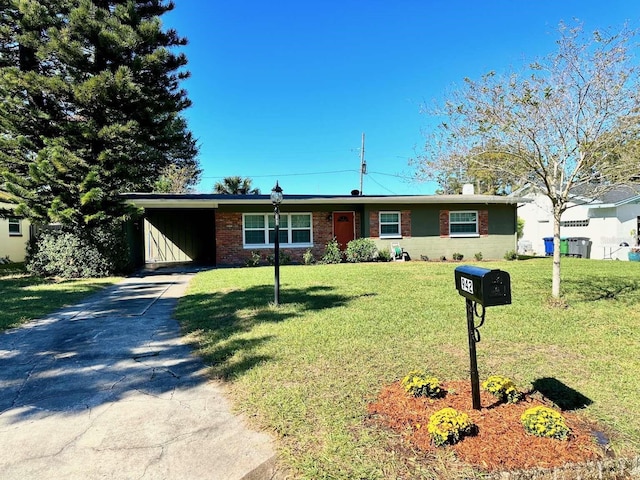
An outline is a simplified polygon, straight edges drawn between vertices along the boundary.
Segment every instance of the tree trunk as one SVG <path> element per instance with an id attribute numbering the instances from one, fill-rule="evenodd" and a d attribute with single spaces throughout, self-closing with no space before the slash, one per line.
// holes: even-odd
<path id="1" fill-rule="evenodd" d="M 555 298 L 560 298 L 561 270 L 560 234 L 560 221 L 562 213 L 562 210 L 556 205 L 553 212 L 553 243 L 554 247 L 553 252 L 552 285 L 552 296 Z"/>

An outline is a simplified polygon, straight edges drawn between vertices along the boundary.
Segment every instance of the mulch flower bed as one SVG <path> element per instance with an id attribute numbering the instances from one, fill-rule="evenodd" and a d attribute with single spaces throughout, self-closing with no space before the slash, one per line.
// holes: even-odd
<path id="1" fill-rule="evenodd" d="M 568 464 L 578 464 L 601 459 L 605 454 L 594 440 L 592 424 L 570 412 L 561 412 L 571 433 L 567 441 L 538 437 L 526 433 L 519 418 L 525 410 L 536 405 L 553 406 L 543 398 L 538 398 L 534 395 L 526 395 L 518 404 L 504 404 L 496 401 L 495 396 L 481 390 L 481 410 L 473 410 L 470 382 L 453 381 L 442 384 L 447 394 L 441 398 L 413 397 L 406 393 L 399 381 L 383 388 L 376 401 L 369 405 L 369 412 L 374 419 L 400 433 L 417 448 L 426 452 L 432 452 L 439 448 L 453 449 L 458 459 L 477 468 L 490 472 L 539 468 L 553 468 Z M 452 446 L 434 447 L 427 429 L 429 418 L 433 413 L 445 407 L 451 407 L 468 415 L 477 428 L 475 435 L 464 437 L 462 441 Z"/>

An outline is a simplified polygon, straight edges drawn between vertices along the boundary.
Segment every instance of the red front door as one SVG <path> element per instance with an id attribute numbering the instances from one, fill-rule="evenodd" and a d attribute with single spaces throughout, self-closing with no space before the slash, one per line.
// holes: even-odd
<path id="1" fill-rule="evenodd" d="M 354 212 L 333 212 L 333 225 L 334 235 L 342 251 L 346 250 L 347 244 L 350 241 L 355 239 Z"/>

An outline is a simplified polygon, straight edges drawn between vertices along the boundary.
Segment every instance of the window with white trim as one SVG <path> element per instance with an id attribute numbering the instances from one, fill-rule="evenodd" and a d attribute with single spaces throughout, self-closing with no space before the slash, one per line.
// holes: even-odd
<path id="1" fill-rule="evenodd" d="M 309 213 L 280 213 L 279 238 L 280 246 L 303 247 L 312 246 L 313 242 L 312 229 L 312 215 Z M 243 245 L 249 248 L 273 246 L 275 239 L 275 215 L 271 213 L 261 214 L 243 214 Z"/>
<path id="2" fill-rule="evenodd" d="M 9 235 L 12 236 L 18 236 L 22 234 L 21 227 L 21 219 L 14 217 L 9 217 L 8 219 L 9 231 Z"/>
<path id="3" fill-rule="evenodd" d="M 451 237 L 478 236 L 478 211 L 451 211 L 449 214 L 449 233 Z"/>
<path id="4" fill-rule="evenodd" d="M 401 216 L 400 212 L 379 212 L 379 230 L 380 238 L 396 238 L 401 237 Z"/>

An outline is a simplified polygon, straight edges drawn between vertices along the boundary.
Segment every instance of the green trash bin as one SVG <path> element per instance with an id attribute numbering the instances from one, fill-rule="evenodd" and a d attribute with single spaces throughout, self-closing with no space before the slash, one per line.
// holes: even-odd
<path id="1" fill-rule="evenodd" d="M 569 243 L 567 238 L 561 238 L 560 241 L 560 254 L 564 256 L 568 255 L 569 251 Z"/>

